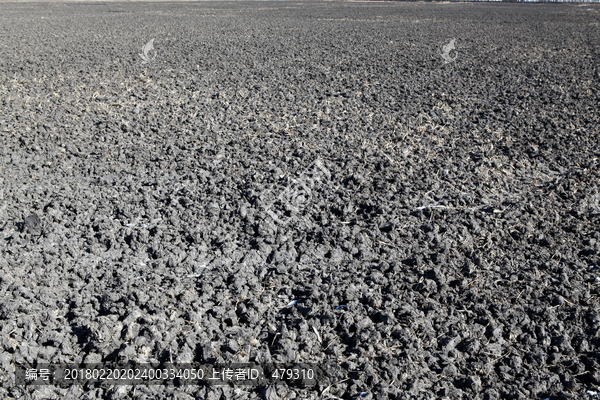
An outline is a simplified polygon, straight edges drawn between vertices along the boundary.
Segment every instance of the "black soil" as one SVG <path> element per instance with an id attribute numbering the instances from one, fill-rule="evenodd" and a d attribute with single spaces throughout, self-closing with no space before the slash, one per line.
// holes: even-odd
<path id="1" fill-rule="evenodd" d="M 368 399 L 590 399 L 600 386 L 600 195 L 599 95 L 600 9 L 593 5 L 319 3 L 4 3 L 0 22 L 0 398 L 225 399 L 361 398 Z M 15 368 L 46 363 L 121 362 L 303 362 L 336 366 L 325 384 L 305 389 L 286 385 L 226 387 L 188 386 L 37 386 L 16 384 Z M 445 60 L 441 49 L 454 38 L 455 47 Z M 152 39 L 154 49 L 141 58 L 142 47 Z"/>

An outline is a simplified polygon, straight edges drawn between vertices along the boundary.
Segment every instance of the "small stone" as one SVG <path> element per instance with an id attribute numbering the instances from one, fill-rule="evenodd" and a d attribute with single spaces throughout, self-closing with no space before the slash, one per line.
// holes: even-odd
<path id="1" fill-rule="evenodd" d="M 471 389 L 475 391 L 478 391 L 481 387 L 481 379 L 477 376 L 469 376 L 467 379 L 467 386 Z"/>
<path id="2" fill-rule="evenodd" d="M 32 214 L 25 218 L 25 222 L 27 229 L 28 233 L 33 234 L 39 234 L 39 229 L 41 225 L 41 221 L 39 217 L 36 213 L 32 213 Z"/>

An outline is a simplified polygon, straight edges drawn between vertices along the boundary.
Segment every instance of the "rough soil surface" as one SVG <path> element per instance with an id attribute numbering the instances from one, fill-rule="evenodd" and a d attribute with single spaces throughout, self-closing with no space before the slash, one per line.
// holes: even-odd
<path id="1" fill-rule="evenodd" d="M 591 399 L 600 385 L 600 206 L 599 83 L 600 9 L 593 5 L 326 3 L 3 3 L 0 22 L 0 398 L 223 399 L 363 398 L 368 399 Z M 41 363 L 153 361 L 186 362 L 304 362 L 339 366 L 328 384 L 304 389 L 282 385 L 252 387 L 160 386 L 24 386 L 15 384 L 16 367 Z M 154 38 L 146 63 L 138 54 Z M 441 48 L 455 40 L 446 64 Z"/>

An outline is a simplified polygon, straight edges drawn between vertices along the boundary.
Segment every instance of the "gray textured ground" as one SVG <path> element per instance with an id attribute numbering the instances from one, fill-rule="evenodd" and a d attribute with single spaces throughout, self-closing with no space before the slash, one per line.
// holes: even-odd
<path id="1" fill-rule="evenodd" d="M 558 5 L 355 3 L 111 3 L 2 4 L 0 30 L 0 398 L 264 398 L 469 399 L 585 399 L 600 386 L 599 222 L 599 8 Z M 88 385 L 65 388 L 15 385 L 15 367 L 40 363 L 129 361 L 232 361 L 329 363 L 340 366 L 327 385 L 305 389 L 282 386 L 228 388 Z M 456 60 L 445 64 L 440 52 L 454 37 Z M 142 65 L 142 46 L 154 39 L 150 62 Z"/>

